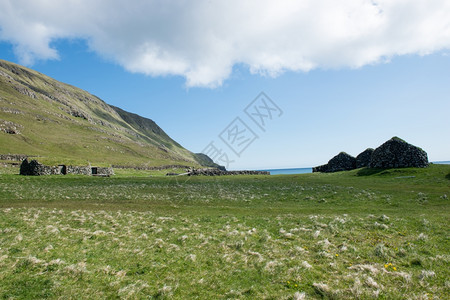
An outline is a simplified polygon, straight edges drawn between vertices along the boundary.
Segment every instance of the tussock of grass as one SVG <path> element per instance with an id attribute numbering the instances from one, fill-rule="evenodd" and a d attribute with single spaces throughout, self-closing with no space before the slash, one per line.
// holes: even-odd
<path id="1" fill-rule="evenodd" d="M 358 176 L 353 172 L 330 175 L 314 174 L 283 176 L 230 176 L 213 178 L 197 177 L 124 177 L 98 178 L 78 176 L 23 177 L 16 175 L 0 174 L 0 294 L 6 298 L 200 298 L 205 299 L 220 298 L 335 299 L 374 298 L 443 299 L 449 292 L 448 200 L 442 197 L 448 190 L 447 169 L 434 166 L 416 173 L 415 178 L 399 181 L 395 176 Z M 418 201 L 425 196 L 426 202 Z"/>
<path id="2" fill-rule="evenodd" d="M 413 296 L 425 290 L 436 295 L 445 295 L 449 258 L 443 237 L 432 236 L 433 249 L 416 238 L 416 228 L 421 226 L 414 219 L 392 216 L 389 221 L 393 231 L 385 232 L 372 228 L 373 216 L 354 216 L 280 215 L 269 218 L 224 215 L 207 218 L 202 217 L 164 216 L 152 212 L 87 210 L 71 210 L 44 208 L 15 208 L 2 210 L 0 238 L 2 242 L 0 253 L 1 279 L 0 290 L 3 295 L 14 295 L 17 283 L 25 276 L 36 276 L 46 281 L 48 295 L 52 297 L 83 297 L 86 288 L 94 289 L 97 297 L 143 297 L 147 295 L 160 296 L 215 298 L 220 295 L 243 295 L 251 289 L 251 297 L 287 297 L 296 293 L 334 298 L 371 297 L 375 294 L 388 298 L 406 294 Z M 383 256 L 376 253 L 379 245 L 373 238 L 374 234 L 383 241 Z M 437 233 L 446 226 L 438 223 L 430 225 L 429 232 Z M 311 234 L 317 228 L 321 228 L 322 241 L 317 242 Z M 408 262 L 419 257 L 424 266 L 412 265 Z M 398 235 L 398 231 L 404 227 L 411 228 L 406 235 Z M 281 225 L 292 236 L 288 237 L 280 229 Z M 405 249 L 405 255 L 398 255 L 401 249 Z M 341 246 L 344 242 L 348 245 L 344 251 Z"/>

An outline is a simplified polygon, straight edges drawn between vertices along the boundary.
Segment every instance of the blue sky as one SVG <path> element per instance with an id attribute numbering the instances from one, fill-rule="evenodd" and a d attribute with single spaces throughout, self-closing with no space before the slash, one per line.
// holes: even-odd
<path id="1" fill-rule="evenodd" d="M 205 33 L 195 27 L 185 29 L 189 38 L 186 46 L 173 52 L 174 45 L 178 45 L 180 27 L 166 28 L 165 18 L 154 24 L 138 24 L 151 26 L 152 30 L 143 30 L 140 36 L 134 23 L 124 19 L 123 34 L 108 32 L 109 25 L 95 23 L 89 31 L 76 22 L 44 19 L 46 14 L 33 11 L 39 30 L 33 32 L 24 20 L 23 29 L 15 23 L 27 14 L 18 16 L 13 2 L 1 0 L 8 14 L 0 13 L 0 58 L 29 66 L 58 80 L 77 86 L 98 96 L 108 103 L 152 119 L 174 139 L 192 152 L 201 152 L 211 141 L 232 159 L 229 169 L 250 169 L 308 167 L 324 163 L 342 150 L 355 156 L 368 147 L 376 147 L 393 136 L 398 136 L 426 150 L 431 161 L 450 160 L 450 22 L 449 7 L 434 1 L 436 12 L 419 10 L 421 1 L 411 1 L 409 12 L 382 1 L 377 5 L 377 16 L 384 14 L 395 29 L 372 37 L 372 31 L 388 21 L 371 20 L 373 5 L 368 8 L 367 1 L 361 1 L 361 6 L 343 5 L 342 11 L 368 13 L 364 21 L 355 18 L 352 22 L 361 22 L 361 32 L 352 33 L 352 42 L 344 43 L 339 41 L 347 26 L 337 14 L 335 24 L 343 26 L 342 32 L 333 28 L 316 30 L 322 34 L 320 38 L 310 37 L 294 23 L 281 26 L 279 13 L 262 10 L 261 15 L 273 21 L 263 31 L 262 38 L 253 40 L 258 47 L 240 40 L 249 36 L 230 33 L 236 25 L 216 25 L 214 20 L 209 20 L 214 36 L 213 41 L 205 40 Z M 218 136 L 237 116 L 259 137 L 237 157 Z M 261 92 L 266 93 L 283 112 L 281 116 L 268 120 L 264 132 L 245 114 L 244 109 Z M 334 9 L 319 7 L 311 10 L 321 16 L 325 12 L 334 16 Z M 143 52 L 136 52 L 131 58 L 128 43 L 142 46 Z M 208 14 L 215 11 L 201 1 L 194 1 L 196 8 L 208 9 Z M 305 23 L 311 22 L 309 32 L 322 27 L 305 17 Z M 277 41 L 279 34 L 270 28 L 280 26 L 285 38 Z M 418 19 L 404 22 L 398 11 Z M 179 19 L 179 5 L 167 16 Z M 295 39 L 293 32 L 309 39 L 309 44 Z M 243 31 L 253 32 L 253 27 L 244 22 Z M 103 28 L 102 33 L 89 35 L 93 28 Z M 403 33 L 413 29 L 422 33 L 409 36 Z M 305 15 L 304 8 L 296 8 L 299 15 Z M 437 20 L 436 11 L 444 15 L 441 21 Z M 97 6 L 101 9 L 101 1 L 93 1 Z M 413 27 L 424 22 L 426 26 Z M 291 56 L 298 51 L 301 56 Z"/>

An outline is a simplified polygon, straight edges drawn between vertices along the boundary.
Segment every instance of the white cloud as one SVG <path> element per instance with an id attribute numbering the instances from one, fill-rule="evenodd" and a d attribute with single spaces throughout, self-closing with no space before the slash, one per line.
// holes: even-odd
<path id="1" fill-rule="evenodd" d="M 285 71 L 308 71 L 315 68 L 354 68 L 388 60 L 395 55 L 416 54 L 423 55 L 450 48 L 450 0 L 317 0 L 289 1 L 249 0 L 205 1 L 97 0 L 68 0 L 64 1 L 38 0 L 0 0 L 0 40 L 11 42 L 21 62 L 30 66 L 35 59 L 58 59 L 58 51 L 51 46 L 52 41 L 62 38 L 80 38 L 87 39 L 92 50 L 116 62 L 129 71 L 143 73 L 153 76 L 180 75 L 185 77 L 187 86 L 220 86 L 229 76 L 236 63 L 247 65 L 253 73 L 275 76 Z"/>

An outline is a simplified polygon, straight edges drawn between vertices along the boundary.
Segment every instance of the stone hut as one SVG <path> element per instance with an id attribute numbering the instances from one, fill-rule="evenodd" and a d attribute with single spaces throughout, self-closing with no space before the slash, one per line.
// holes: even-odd
<path id="1" fill-rule="evenodd" d="M 367 148 L 367 149 L 360 153 L 356 158 L 356 168 L 368 167 L 371 161 L 372 153 L 373 155 L 374 149 L 372 148 Z"/>
<path id="2" fill-rule="evenodd" d="M 80 166 L 67 166 L 62 164 L 57 166 L 47 166 L 40 163 L 36 160 L 32 160 L 28 163 L 28 159 L 24 159 L 20 167 L 20 175 L 30 175 L 34 176 L 47 175 L 62 175 L 71 174 L 84 175 L 103 176 L 107 176 L 114 175 L 113 169 L 109 167 L 102 167 Z"/>
<path id="3" fill-rule="evenodd" d="M 330 159 L 326 165 L 324 165 L 318 166 L 313 168 L 313 172 L 335 172 L 355 169 L 356 167 L 356 159 L 352 156 L 344 152 L 340 152 L 339 154 Z"/>
<path id="4" fill-rule="evenodd" d="M 372 168 L 379 168 L 383 169 L 392 168 L 417 167 L 427 167 L 429 163 L 428 160 L 427 153 L 420 148 L 410 144 L 397 137 L 393 137 L 374 150 L 371 148 L 366 149 L 355 158 L 344 152 L 340 153 L 331 159 L 327 164 L 319 166 L 313 168 L 313 172 L 334 172 L 348 170 L 365 167 Z"/>
<path id="5" fill-rule="evenodd" d="M 374 150 L 369 166 L 371 168 L 393 168 L 416 167 L 427 167 L 429 163 L 428 160 L 427 153 L 420 148 L 410 144 L 403 140 L 397 137 L 393 137 Z"/>

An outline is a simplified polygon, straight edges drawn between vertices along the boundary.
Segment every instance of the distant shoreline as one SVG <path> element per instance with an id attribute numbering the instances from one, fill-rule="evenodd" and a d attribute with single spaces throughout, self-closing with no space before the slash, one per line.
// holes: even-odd
<path id="1" fill-rule="evenodd" d="M 312 173 L 312 167 L 308 168 L 289 168 L 269 169 L 262 169 L 257 171 L 266 171 L 270 172 L 271 175 L 292 174 L 299 174 Z M 434 161 L 430 163 L 437 164 L 450 164 L 450 161 Z"/>
<path id="2" fill-rule="evenodd" d="M 450 164 L 450 161 L 435 161 L 433 162 L 430 163 L 437 164 Z"/>
<path id="3" fill-rule="evenodd" d="M 270 175 L 292 174 L 299 174 L 312 173 L 312 168 L 287 168 L 285 169 L 269 169 L 259 170 L 261 171 L 265 171 L 270 172 Z"/>

